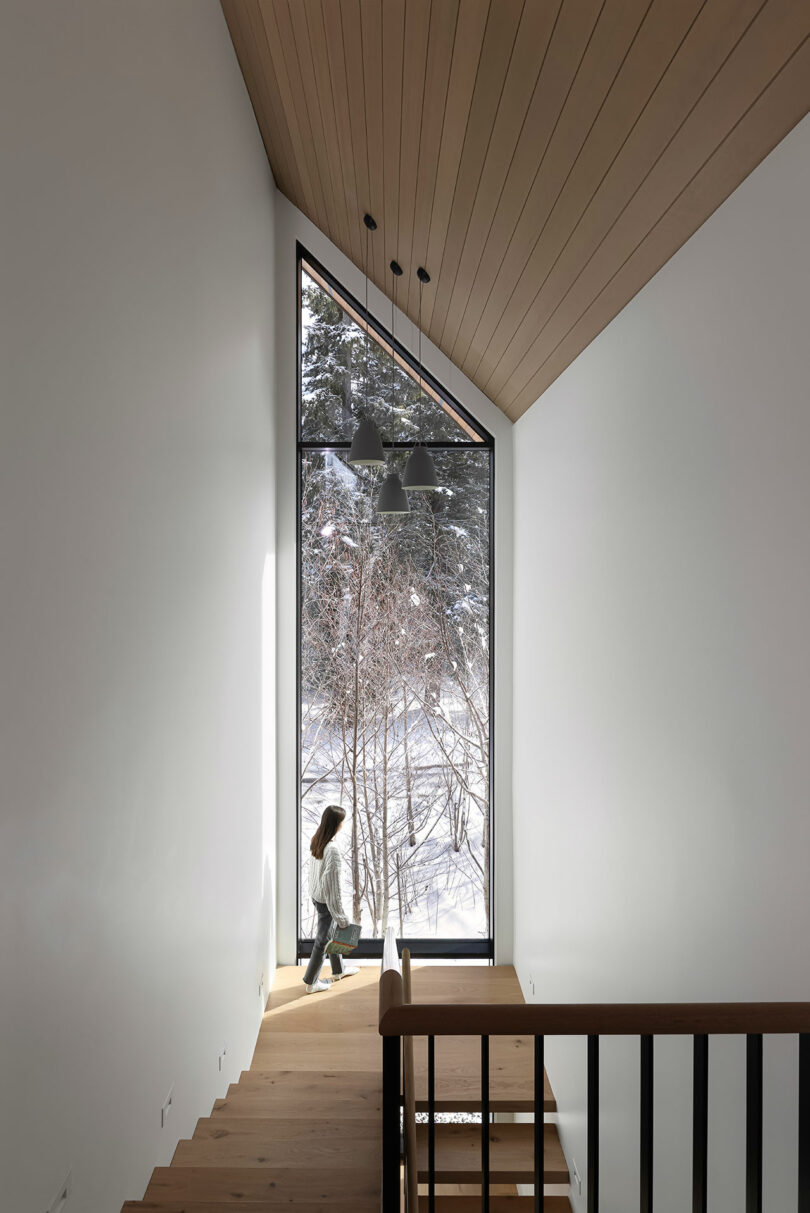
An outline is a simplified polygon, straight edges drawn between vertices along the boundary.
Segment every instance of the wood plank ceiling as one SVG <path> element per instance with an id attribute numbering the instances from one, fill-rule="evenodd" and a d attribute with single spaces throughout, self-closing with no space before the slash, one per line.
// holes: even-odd
<path id="1" fill-rule="evenodd" d="M 391 258 L 405 266 L 397 300 L 415 322 L 418 312 L 417 266 L 425 265 L 433 279 L 424 292 L 423 330 L 512 420 L 522 414 L 810 108 L 810 0 L 231 0 L 223 0 L 223 8 L 278 187 L 359 267 L 364 267 L 364 211 L 372 213 L 380 226 L 371 241 L 370 274 L 379 289 L 392 294 Z"/>

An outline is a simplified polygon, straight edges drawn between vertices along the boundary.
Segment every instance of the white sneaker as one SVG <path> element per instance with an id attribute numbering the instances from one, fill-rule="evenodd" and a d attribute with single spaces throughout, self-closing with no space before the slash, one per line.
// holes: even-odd
<path id="1" fill-rule="evenodd" d="M 359 967 L 355 966 L 344 967 L 342 972 L 338 974 L 333 974 L 333 981 L 342 980 L 340 979 L 354 975 L 360 972 Z"/>
<path id="2" fill-rule="evenodd" d="M 311 984 L 306 984 L 305 988 L 307 994 L 311 994 L 328 990 L 330 987 L 330 983 L 319 979 Z"/>

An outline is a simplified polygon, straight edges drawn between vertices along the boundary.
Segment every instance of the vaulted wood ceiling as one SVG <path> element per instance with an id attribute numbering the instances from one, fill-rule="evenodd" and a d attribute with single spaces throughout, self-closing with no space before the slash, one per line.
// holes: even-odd
<path id="1" fill-rule="evenodd" d="M 433 279 L 424 291 L 423 330 L 512 420 L 520 416 L 810 108 L 810 0 L 469 0 L 223 0 L 223 7 L 278 187 L 360 268 L 364 263 L 363 212 L 370 211 L 380 226 L 371 241 L 370 274 L 379 289 L 392 294 L 391 258 L 403 264 L 398 300 L 414 321 L 418 313 L 417 267 L 424 264 Z"/>

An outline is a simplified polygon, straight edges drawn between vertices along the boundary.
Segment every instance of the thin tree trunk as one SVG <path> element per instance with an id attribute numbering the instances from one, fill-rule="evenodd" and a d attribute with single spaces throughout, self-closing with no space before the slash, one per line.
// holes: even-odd
<path id="1" fill-rule="evenodd" d="M 412 847 L 416 845 L 416 838 L 413 811 L 411 771 L 410 766 L 408 732 L 409 727 L 408 704 L 408 693 L 406 684 L 403 680 L 403 709 L 404 729 L 403 736 L 404 758 L 404 771 L 406 795 L 406 805 L 409 845 Z"/>
<path id="2" fill-rule="evenodd" d="M 383 891 L 382 914 L 382 936 L 387 931 L 390 898 L 389 883 L 389 850 L 388 827 L 388 746 L 390 706 L 387 698 L 385 702 L 383 721 L 383 779 L 381 813 L 382 827 L 382 871 Z"/>

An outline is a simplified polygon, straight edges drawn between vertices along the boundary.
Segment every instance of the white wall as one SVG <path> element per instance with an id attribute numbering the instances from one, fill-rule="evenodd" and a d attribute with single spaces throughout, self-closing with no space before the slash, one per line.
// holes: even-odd
<path id="1" fill-rule="evenodd" d="M 296 324 L 296 240 L 300 242 L 358 298 L 364 298 L 364 275 L 295 207 L 279 194 L 276 225 L 277 295 L 276 299 L 278 366 L 278 496 L 278 785 L 278 945 L 280 962 L 294 964 L 296 952 L 296 804 L 297 691 L 296 686 L 296 417 L 297 381 Z M 495 941 L 496 955 L 501 964 L 512 960 L 511 712 L 512 708 L 512 424 L 427 338 L 422 340 L 424 366 L 489 430 L 495 440 L 495 623 L 494 783 Z M 387 327 L 391 326 L 391 301 L 370 284 L 369 309 Z M 417 328 L 397 309 L 395 323 L 396 335 L 412 352 L 417 350 Z M 405 273 L 414 273 L 417 267 L 404 265 Z"/>
<path id="2" fill-rule="evenodd" d="M 537 1001 L 809 999 L 810 717 L 810 351 L 807 338 L 810 306 L 810 119 L 803 121 L 516 425 L 514 791 L 516 958 L 525 992 L 534 977 Z M 739 1039 L 711 1044 L 710 1207 L 717 1213 L 744 1207 L 744 1043 Z M 637 1045 L 625 1041 L 603 1048 L 603 1210 L 621 1212 L 637 1204 Z M 674 1039 L 659 1046 L 656 1209 L 664 1213 L 689 1207 L 690 1061 L 689 1042 Z M 766 1040 L 766 1208 L 772 1213 L 796 1207 L 795 1041 Z M 567 1152 L 584 1170 L 584 1045 L 554 1045 L 548 1067 L 560 1104 Z"/>
<path id="3" fill-rule="evenodd" d="M 274 627 L 273 362 L 274 185 L 223 18 L 215 1 L 10 0 L 0 17 L 0 248 L 0 567 L 3 585 L 0 612 L 0 1071 L 3 1089 L 0 1164 L 3 1209 L 45 1211 L 70 1167 L 75 1189 L 67 1213 L 111 1213 L 127 1197 L 139 1199 L 150 1174 L 249 1059 L 260 1019 L 259 973 L 273 964 L 273 703 L 261 695 L 272 684 Z M 173 1083 L 176 1096 L 168 1127 L 160 1129 L 160 1106 Z M 226 1069 L 219 1074 L 216 1056 L 227 1041 Z"/>

